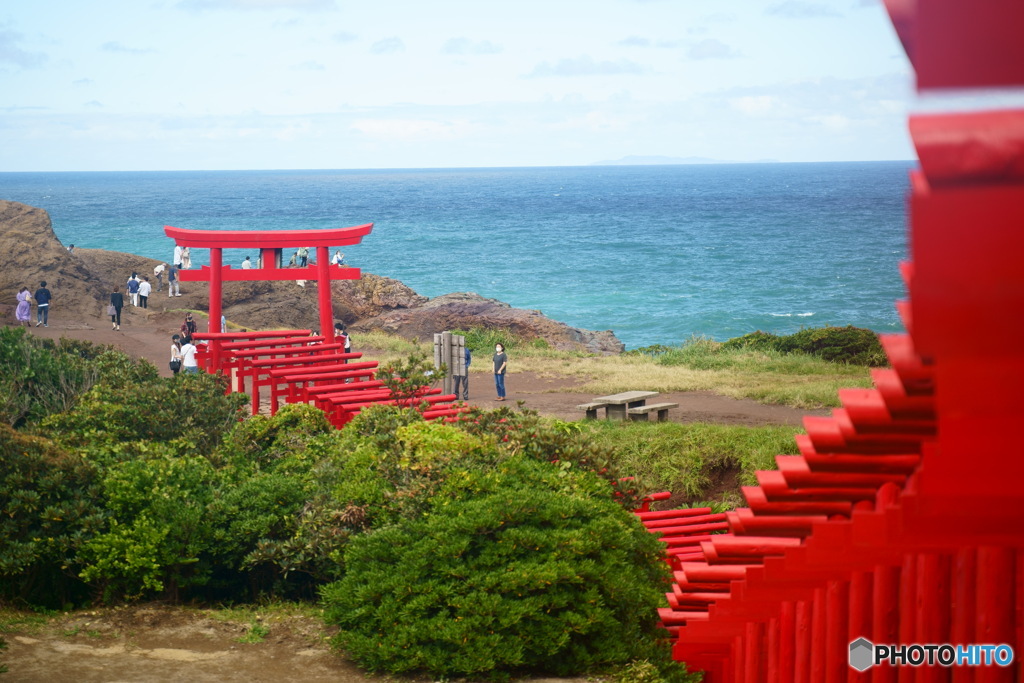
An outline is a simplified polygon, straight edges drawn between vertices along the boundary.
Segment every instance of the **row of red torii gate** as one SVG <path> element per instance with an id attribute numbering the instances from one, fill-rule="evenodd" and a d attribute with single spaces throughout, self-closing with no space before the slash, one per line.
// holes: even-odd
<path id="1" fill-rule="evenodd" d="M 210 265 L 196 270 L 178 271 L 182 281 L 209 282 L 209 329 L 194 335 L 198 347 L 197 360 L 206 372 L 221 373 L 232 379 L 231 389 L 250 394 L 253 415 L 267 408 L 273 415 L 282 403 L 304 403 L 319 407 L 335 427 L 342 427 L 363 408 L 375 404 L 406 404 L 419 410 L 425 419 L 453 418 L 467 408 L 452 394 L 443 394 L 441 388 L 425 388 L 413 396 L 395 396 L 377 376 L 378 362 L 361 360 L 362 352 L 347 353 L 335 337 L 331 284 L 335 280 L 356 280 L 362 275 L 359 268 L 331 264 L 328 257 L 331 247 L 356 245 L 374 228 L 371 223 L 358 226 L 323 230 L 207 231 L 165 226 L 165 233 L 178 246 L 210 250 Z M 297 280 L 315 281 L 318 294 L 319 334 L 313 335 L 311 329 L 252 331 L 221 330 L 223 283 L 234 281 L 292 281 Z M 223 263 L 223 249 L 259 250 L 261 268 L 237 269 Z M 283 267 L 283 251 L 300 245 L 313 247 L 316 257 L 305 267 Z"/>

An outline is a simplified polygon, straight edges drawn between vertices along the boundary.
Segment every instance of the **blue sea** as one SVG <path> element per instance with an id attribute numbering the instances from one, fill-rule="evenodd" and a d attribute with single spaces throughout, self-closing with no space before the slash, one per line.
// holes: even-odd
<path id="1" fill-rule="evenodd" d="M 906 197 L 911 162 L 824 163 L 392 170 L 52 173 L 0 173 L 0 197 L 46 209 L 63 244 L 120 251 L 170 261 L 174 244 L 163 234 L 163 226 L 215 230 L 336 228 L 373 222 L 376 226 L 362 244 L 345 248 L 347 263 L 373 273 L 398 279 L 427 297 L 464 290 L 479 293 L 578 327 L 613 331 L 629 347 L 679 343 L 696 334 L 721 340 L 759 330 L 785 335 L 806 327 L 853 325 L 884 332 L 903 330 L 893 303 L 905 295 L 897 264 L 906 257 Z M 246 253 L 225 251 L 225 263 L 240 263 Z M 195 250 L 193 264 L 206 264 L 209 252 Z"/>

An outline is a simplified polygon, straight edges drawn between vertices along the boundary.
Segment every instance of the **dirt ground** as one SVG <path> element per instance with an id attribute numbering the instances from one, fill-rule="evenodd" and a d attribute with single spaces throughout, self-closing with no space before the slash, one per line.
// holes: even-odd
<path id="1" fill-rule="evenodd" d="M 266 636 L 248 643 L 251 624 L 213 619 L 208 611 L 160 604 L 149 604 L 78 612 L 52 619 L 46 626 L 30 625 L 2 634 L 9 647 L 0 653 L 0 661 L 10 670 L 0 678 L 5 683 L 165 683 L 176 681 L 195 683 L 383 683 L 394 678 L 368 675 L 329 648 L 325 638 L 330 634 L 315 617 L 266 615 L 257 624 L 266 628 Z M 539 679 L 531 679 L 531 683 L 583 683 L 584 679 Z M 429 678 L 402 677 L 410 683 L 425 683 Z"/>
<path id="2" fill-rule="evenodd" d="M 266 623 L 269 632 L 261 642 L 240 642 L 250 624 L 217 621 L 201 610 L 157 604 L 75 612 L 54 619 L 44 626 L 21 626 L 2 634 L 9 646 L 0 658 L 10 671 L 0 676 L 2 682 L 89 683 L 148 683 L 188 680 L 194 683 L 283 681 L 386 682 L 388 677 L 368 677 L 349 661 L 331 651 L 325 641 L 326 632 L 316 618 L 289 617 Z M 54 339 L 65 336 L 116 346 L 131 354 L 152 361 L 167 377 L 170 337 L 180 326 L 184 314 L 168 308 L 188 308 L 185 296 L 169 302 L 156 295 L 150 310 L 124 308 L 120 332 L 112 330 L 107 319 L 69 313 L 55 307 L 48 327 L 31 327 L 32 334 Z M 719 396 L 706 392 L 671 392 L 658 399 L 681 404 L 669 413 L 670 420 L 756 426 L 774 424 L 799 425 L 806 411 Z M 578 383 L 574 380 L 545 378 L 529 371 L 509 374 L 507 405 L 520 401 L 542 414 L 575 421 L 583 416 L 575 407 L 589 399 L 588 395 L 570 391 Z M 493 382 L 488 374 L 471 374 L 469 403 L 494 408 Z M 533 683 L 553 682 L 557 679 L 534 679 Z"/>

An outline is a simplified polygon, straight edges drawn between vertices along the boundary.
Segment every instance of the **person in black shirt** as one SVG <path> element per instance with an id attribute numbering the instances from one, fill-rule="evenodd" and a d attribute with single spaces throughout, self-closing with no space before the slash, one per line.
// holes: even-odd
<path id="1" fill-rule="evenodd" d="M 40 286 L 36 291 L 34 297 L 37 303 L 37 321 L 36 326 L 43 326 L 48 327 L 48 312 L 51 299 L 51 294 L 47 287 L 47 281 L 41 281 Z"/>

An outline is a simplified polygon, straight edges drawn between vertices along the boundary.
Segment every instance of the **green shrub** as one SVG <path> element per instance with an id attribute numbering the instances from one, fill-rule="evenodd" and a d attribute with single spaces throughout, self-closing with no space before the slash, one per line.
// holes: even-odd
<path id="1" fill-rule="evenodd" d="M 721 344 L 724 349 L 774 350 L 784 353 L 803 353 L 819 357 L 831 362 L 877 367 L 885 366 L 889 363 L 875 331 L 848 326 L 841 327 L 807 328 L 791 335 L 779 336 L 759 331 L 729 340 Z"/>
<path id="2" fill-rule="evenodd" d="M 103 511 L 98 500 L 99 489 L 96 469 L 77 455 L 61 450 L 48 440 L 19 433 L 4 425 L 0 425 L 0 516 L 0 596 L 55 608 L 83 597 L 82 584 L 68 567 L 74 566 L 77 549 L 103 527 Z"/>
<path id="3" fill-rule="evenodd" d="M 645 652 L 656 630 L 656 611 L 667 577 L 660 546 L 627 511 L 612 501 L 606 483 L 589 473 L 567 470 L 522 456 L 512 456 L 494 469 L 454 471 L 432 500 L 428 513 L 353 539 L 346 552 L 347 576 L 322 590 L 326 618 L 341 628 L 336 640 L 365 668 L 392 672 L 425 671 L 437 675 L 496 675 L 523 670 L 568 674 L 628 661 Z"/>
<path id="4" fill-rule="evenodd" d="M 306 404 L 290 404 L 284 406 L 272 417 L 260 415 L 250 416 L 234 425 L 215 455 L 217 459 L 231 462 L 246 469 L 293 472 L 304 476 L 313 464 L 311 454 L 306 451 L 309 444 L 318 438 L 335 431 L 322 411 Z"/>
<path id="5" fill-rule="evenodd" d="M 501 343 L 506 350 L 529 349 L 550 349 L 550 344 L 542 337 L 528 338 L 513 332 L 509 329 L 474 327 L 468 330 L 452 330 L 453 334 L 464 336 L 466 344 L 472 351 L 482 354 L 488 355 L 493 352 L 496 344 Z"/>
<path id="6" fill-rule="evenodd" d="M 111 464 L 103 472 L 101 501 L 107 512 L 106 527 L 83 544 L 78 559 L 83 568 L 79 575 L 94 587 L 97 595 L 107 602 L 124 598 L 133 599 L 144 595 L 164 592 L 173 599 L 178 599 L 178 588 L 205 584 L 210 569 L 208 556 L 213 547 L 214 535 L 209 516 L 215 484 L 215 472 L 207 459 L 202 457 L 182 457 L 163 447 L 152 445 L 138 453 L 135 458 Z"/>
<path id="7" fill-rule="evenodd" d="M 81 345 L 42 339 L 27 334 L 24 328 L 2 327 L 0 331 L 0 421 L 16 427 L 37 423 L 48 414 L 65 410 L 71 407 L 80 395 L 91 387 L 99 375 L 99 370 L 80 354 Z"/>
<path id="8" fill-rule="evenodd" d="M 195 453 L 210 454 L 226 434 L 244 414 L 241 409 L 247 398 L 242 394 L 225 394 L 226 380 L 222 377 L 200 373 L 170 378 L 153 377 L 151 381 L 112 386 L 100 382 L 83 395 L 73 409 L 65 413 L 50 415 L 42 421 L 42 428 L 64 447 L 89 453 L 90 457 L 116 459 L 126 443 L 143 442 L 160 443 L 187 442 Z"/>

